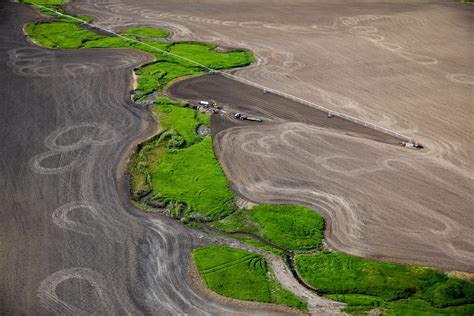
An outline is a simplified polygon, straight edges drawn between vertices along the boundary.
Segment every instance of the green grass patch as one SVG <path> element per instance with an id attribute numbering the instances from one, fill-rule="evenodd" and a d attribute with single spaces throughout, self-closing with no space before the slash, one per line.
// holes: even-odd
<path id="1" fill-rule="evenodd" d="M 159 144 L 159 137 L 155 137 L 139 145 L 135 154 L 133 156 L 129 168 L 131 175 L 131 183 L 132 199 L 138 202 L 142 196 L 150 192 L 152 189 L 150 168 L 159 162 L 159 159 L 166 154 L 166 147 Z"/>
<path id="2" fill-rule="evenodd" d="M 366 314 L 373 309 L 379 309 L 384 311 L 384 315 L 394 315 L 401 316 L 410 315 L 417 316 L 458 315 L 473 315 L 474 311 L 474 305 L 470 304 L 441 308 L 435 307 L 427 301 L 420 299 L 412 298 L 393 301 L 386 301 L 378 297 L 355 294 L 335 294 L 331 295 L 327 295 L 328 298 L 348 304 L 343 310 L 344 312 L 357 315 Z"/>
<path id="3" fill-rule="evenodd" d="M 463 315 L 470 316 L 474 315 L 474 304 L 468 304 L 460 306 L 454 306 L 442 308 L 434 307 L 428 302 L 424 300 L 420 299 L 415 299 L 411 298 L 392 302 L 387 302 L 384 307 L 385 315 L 410 316 L 435 316 L 450 315 L 461 316 Z"/>
<path id="4" fill-rule="evenodd" d="M 193 211 L 203 215 L 211 217 L 218 216 L 232 212 L 234 208 L 233 200 L 235 195 L 230 191 L 227 179 L 222 171 L 213 151 L 211 136 L 202 139 L 196 133 L 196 127 L 202 124 L 209 125 L 209 118 L 206 114 L 202 114 L 191 108 L 187 107 L 185 103 L 162 97 L 155 99 L 153 111 L 157 116 L 161 127 L 161 133 L 141 146 L 133 158 L 131 163 L 133 196 L 136 201 L 144 194 L 153 190 L 156 199 L 166 203 L 176 202 L 186 205 L 188 209 L 186 215 Z"/>
<path id="5" fill-rule="evenodd" d="M 230 190 L 228 184 L 227 179 L 223 173 L 213 151 L 212 142 L 211 137 L 207 137 L 200 142 L 192 146 L 175 151 L 169 150 L 160 158 L 157 164 L 151 166 L 152 186 L 160 196 L 164 202 L 177 201 L 184 203 L 191 210 L 209 216 L 217 216 L 231 212 L 234 208 L 232 203 L 234 195 Z"/>
<path id="6" fill-rule="evenodd" d="M 41 45 L 50 48 L 82 48 L 87 41 L 96 41 L 105 39 L 105 37 L 80 27 L 78 24 L 69 22 L 60 21 L 56 22 L 35 22 L 27 24 L 26 29 L 27 34 L 29 35 Z"/>
<path id="7" fill-rule="evenodd" d="M 87 40 L 82 43 L 81 47 L 77 47 L 80 48 L 122 48 L 131 47 L 133 46 L 133 42 L 129 41 L 135 38 L 131 36 L 130 36 L 125 38 L 119 37 L 101 37 L 97 39 L 93 40 Z"/>
<path id="8" fill-rule="evenodd" d="M 168 30 L 159 28 L 153 28 L 137 27 L 135 28 L 129 28 L 123 31 L 122 34 L 129 34 L 142 36 L 156 38 L 164 38 L 170 35 L 170 33 Z"/>
<path id="9" fill-rule="evenodd" d="M 176 42 L 170 48 L 168 52 L 181 56 L 208 67 L 215 69 L 224 69 L 229 68 L 229 65 L 234 65 L 233 67 L 248 65 L 254 61 L 252 54 L 249 53 L 243 50 L 234 50 L 226 52 L 220 52 L 214 51 L 216 47 L 215 45 L 191 42 Z M 197 66 L 194 64 L 180 59 L 179 63 L 189 66 Z M 178 61 L 178 59 L 170 56 L 171 59 Z"/>
<path id="10" fill-rule="evenodd" d="M 371 310 L 375 308 L 383 308 L 386 302 L 382 299 L 374 296 L 363 295 L 357 294 L 333 294 L 331 295 L 327 295 L 327 297 L 333 300 L 343 302 L 348 305 L 342 311 L 352 314 L 365 314 Z"/>
<path id="11" fill-rule="evenodd" d="M 136 70 L 138 77 L 138 91 L 137 98 L 141 98 L 155 91 L 161 91 L 173 80 L 179 77 L 200 74 L 207 70 L 189 59 L 208 67 L 219 69 L 226 69 L 248 65 L 255 60 L 250 52 L 239 50 L 224 52 L 215 51 L 216 46 L 201 43 L 179 42 L 161 42 L 150 40 L 137 41 L 133 35 L 156 37 L 168 36 L 169 31 L 157 28 L 130 28 L 125 31 L 126 37 L 103 36 L 82 27 L 79 21 L 62 16 L 59 21 L 29 23 L 26 28 L 27 34 L 43 46 L 50 48 L 134 48 L 154 55 L 156 61 Z M 185 59 L 170 55 L 169 52 L 184 57 Z M 44 10 L 49 15 L 56 14 Z M 90 20 L 89 16 L 83 18 Z"/>
<path id="12" fill-rule="evenodd" d="M 143 95 L 149 94 L 155 91 L 162 91 L 169 82 L 179 77 L 193 75 L 202 73 L 200 68 L 187 66 L 176 63 L 164 61 L 159 61 L 143 67 L 135 72 L 139 76 L 137 89 L 140 90 L 140 94 Z"/>
<path id="13" fill-rule="evenodd" d="M 192 256 L 199 272 L 205 283 L 210 289 L 223 296 L 244 300 L 279 304 L 283 304 L 288 306 L 306 310 L 306 303 L 290 292 L 286 290 L 271 276 L 271 272 L 263 256 L 243 250 L 229 247 L 208 246 L 194 250 Z"/>
<path id="14" fill-rule="evenodd" d="M 301 206 L 287 205 L 258 205 L 249 210 L 240 210 L 221 220 L 212 223 L 211 225 L 226 232 L 243 232 L 255 234 L 287 250 L 305 250 L 320 247 L 323 239 L 324 221 L 322 217 L 314 211 Z"/>
<path id="15" fill-rule="evenodd" d="M 61 5 L 65 2 L 62 0 L 20 0 L 20 3 L 29 4 L 35 4 L 47 6 L 54 6 Z"/>
<path id="16" fill-rule="evenodd" d="M 153 107 L 153 111 L 157 116 L 159 120 L 161 129 L 164 130 L 174 129 L 181 137 L 183 137 L 187 146 L 192 145 L 201 141 L 201 137 L 196 134 L 196 128 L 200 125 L 204 125 L 209 126 L 209 116 L 198 112 L 190 108 L 184 107 L 185 104 L 164 97 L 160 97 L 154 102 L 160 106 Z"/>
<path id="17" fill-rule="evenodd" d="M 400 304 L 406 308 L 411 304 L 419 303 L 421 299 L 434 308 L 442 309 L 451 306 L 459 306 L 469 304 L 474 304 L 474 285 L 461 280 L 447 277 L 444 273 L 430 268 L 411 265 L 390 263 L 383 263 L 351 256 L 336 252 L 324 252 L 310 255 L 296 255 L 295 260 L 297 269 L 306 282 L 328 294 L 345 294 L 343 301 L 354 304 L 353 308 L 359 308 L 376 302 L 380 304 L 381 300 L 388 302 L 393 301 L 396 310 L 398 305 L 395 301 L 406 299 L 417 299 L 412 302 Z M 361 300 L 359 303 L 355 303 L 354 299 Z M 391 306 L 384 303 L 387 308 Z M 373 297 L 368 300 L 367 296 Z M 352 294 L 357 296 L 348 296 Z"/>

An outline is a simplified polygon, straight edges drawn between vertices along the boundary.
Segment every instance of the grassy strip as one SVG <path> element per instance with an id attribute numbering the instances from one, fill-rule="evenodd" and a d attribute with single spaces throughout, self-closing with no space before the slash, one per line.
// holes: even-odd
<path id="1" fill-rule="evenodd" d="M 141 146 L 131 161 L 132 177 L 132 189 L 136 200 L 145 193 L 154 190 L 154 199 L 166 203 L 178 202 L 187 206 L 187 216 L 194 211 L 201 214 L 212 217 L 232 212 L 234 208 L 233 203 L 234 194 L 230 191 L 228 183 L 214 154 L 211 136 L 201 139 L 195 132 L 196 127 L 202 124 L 209 125 L 209 117 L 185 106 L 182 102 L 171 100 L 165 97 L 161 97 L 156 100 L 153 110 L 160 122 L 161 130 L 159 135 Z M 177 208 L 175 217 L 181 217 Z M 198 214 L 192 215 L 199 218 Z"/>
<path id="2" fill-rule="evenodd" d="M 153 54 L 156 61 L 135 71 L 139 77 L 137 98 L 141 98 L 155 91 L 160 91 L 173 80 L 179 77 L 204 73 L 202 67 L 187 60 L 166 53 L 172 53 L 190 59 L 212 69 L 225 69 L 247 65 L 254 61 L 253 56 L 250 52 L 239 50 L 224 52 L 215 51 L 216 46 L 202 43 L 178 42 L 159 42 L 151 40 L 143 40 L 139 41 L 132 35 L 128 35 L 124 38 L 111 36 L 103 36 L 83 28 L 77 21 L 64 17 L 59 21 L 29 23 L 26 28 L 27 34 L 40 44 L 49 48 L 133 48 Z M 166 30 L 149 28 L 133 28 L 125 31 L 129 33 L 154 34 L 155 36 L 168 34 Z"/>
<path id="3" fill-rule="evenodd" d="M 271 272 L 263 256 L 245 251 L 240 249 L 225 247 L 210 246 L 197 249 L 193 251 L 193 259 L 201 276 L 208 287 L 219 294 L 228 297 L 244 300 L 287 305 L 288 306 L 306 310 L 307 304 L 290 292 L 286 290 L 271 276 Z"/>
<path id="4" fill-rule="evenodd" d="M 20 3 L 29 4 L 35 4 L 47 6 L 58 6 L 63 4 L 65 2 L 62 0 L 20 0 Z"/>
<path id="5" fill-rule="evenodd" d="M 422 316 L 453 315 L 459 316 L 464 315 L 469 316 L 474 315 L 474 304 L 467 305 L 446 307 L 447 308 L 437 308 L 432 306 L 429 302 L 419 299 L 406 299 L 393 302 L 387 302 L 384 307 L 386 315 L 397 315 L 401 316 L 410 315 Z"/>
<path id="6" fill-rule="evenodd" d="M 474 303 L 474 285 L 461 280 L 447 277 L 444 273 L 430 268 L 403 264 L 385 263 L 363 259 L 336 252 L 324 252 L 310 255 L 299 255 L 295 257 L 296 266 L 300 274 L 308 283 L 326 293 L 332 294 L 331 298 L 349 303 L 348 311 L 367 311 L 373 307 L 381 307 L 394 314 L 404 311 L 409 311 L 411 305 L 414 311 L 419 310 L 421 306 L 430 306 L 430 309 L 437 313 L 456 310 L 462 311 L 466 310 L 473 311 L 474 305 L 466 305 Z M 462 305 L 462 307 L 445 310 L 446 307 Z"/>
<path id="7" fill-rule="evenodd" d="M 288 250 L 306 250 L 320 247 L 323 239 L 324 221 L 320 215 L 313 211 L 304 207 L 291 205 L 258 205 L 249 210 L 240 210 L 225 218 L 219 221 L 213 222 L 212 226 L 227 232 L 243 232 L 255 234 L 263 238 Z"/>
<path id="8" fill-rule="evenodd" d="M 162 91 L 168 83 L 177 78 L 184 76 L 189 76 L 199 74 L 202 72 L 200 68 L 185 66 L 178 63 L 169 62 L 165 60 L 162 60 L 143 67 L 135 72 L 139 76 L 137 89 L 139 90 L 137 96 L 140 98 L 155 91 Z"/>
<path id="9" fill-rule="evenodd" d="M 230 213 L 233 209 L 232 201 L 234 194 L 230 191 L 227 180 L 221 169 L 219 164 L 214 155 L 211 138 L 208 136 L 200 142 L 190 147 L 185 148 L 176 151 L 166 150 L 156 165 L 151 166 L 152 182 L 152 186 L 160 196 L 160 199 L 166 202 L 176 201 L 183 202 L 188 207 L 189 211 L 196 211 L 200 213 L 211 217 Z"/>
<path id="10" fill-rule="evenodd" d="M 470 304 L 459 306 L 454 306 L 442 308 L 435 307 L 427 301 L 420 299 L 412 298 L 393 301 L 385 301 L 377 297 L 354 294 L 335 294 L 333 295 L 327 295 L 328 298 L 338 301 L 344 302 L 348 304 L 344 309 L 345 312 L 352 314 L 367 314 L 367 312 L 373 309 L 379 309 L 384 311 L 384 315 L 396 315 L 403 316 L 407 315 L 419 316 L 457 315 L 472 315 L 474 311 L 474 305 Z"/>
<path id="11" fill-rule="evenodd" d="M 129 28 L 121 32 L 123 34 L 137 35 L 142 36 L 156 38 L 164 38 L 170 35 L 169 31 L 165 29 L 155 28 L 150 28 L 141 27 L 137 28 Z"/>
<path id="12" fill-rule="evenodd" d="M 26 31 L 34 40 L 43 46 L 50 48 L 80 48 L 85 47 L 86 43 L 89 42 L 105 39 L 106 37 L 82 28 L 76 23 L 65 21 L 57 21 L 53 22 L 35 22 L 27 24 Z"/>
<path id="13" fill-rule="evenodd" d="M 187 105 L 182 102 L 172 100 L 165 97 L 160 97 L 153 102 L 157 105 L 152 109 L 159 119 L 161 129 L 164 130 L 174 129 L 184 139 L 187 146 L 190 146 L 201 141 L 201 138 L 196 133 L 196 128 L 200 125 L 204 125 L 209 126 L 209 116 L 195 111 L 189 108 L 183 106 Z"/>

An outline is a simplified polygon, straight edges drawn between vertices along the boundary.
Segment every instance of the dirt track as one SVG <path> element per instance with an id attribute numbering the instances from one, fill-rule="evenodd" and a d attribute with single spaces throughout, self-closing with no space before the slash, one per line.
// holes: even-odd
<path id="1" fill-rule="evenodd" d="M 254 51 L 258 60 L 254 67 L 237 71 L 238 75 L 340 111 L 345 112 L 420 139 L 428 148 L 419 154 L 357 137 L 352 137 L 323 128 L 289 120 L 256 128 L 238 127 L 225 130 L 215 139 L 219 156 L 227 174 L 240 195 L 257 202 L 292 202 L 307 205 L 321 211 L 330 222 L 328 241 L 335 248 L 361 256 L 426 264 L 444 268 L 474 271 L 474 217 L 472 213 L 474 180 L 472 130 L 473 67 L 474 53 L 470 31 L 474 14 L 474 7 L 456 2 L 436 1 L 411 2 L 395 1 L 362 1 L 349 5 L 343 1 L 259 1 L 245 2 L 233 0 L 205 1 L 94 1 L 80 0 L 70 6 L 82 13 L 98 16 L 97 23 L 112 28 L 141 24 L 170 27 L 175 33 L 174 38 L 203 40 L 229 47 L 246 47 Z M 215 97 L 246 97 L 232 94 L 232 87 L 230 83 L 228 88 Z M 249 100 L 248 105 L 259 108 Z"/>
<path id="2" fill-rule="evenodd" d="M 132 68 L 146 60 L 145 55 L 129 50 L 47 50 L 28 44 L 22 32 L 22 25 L 36 16 L 28 6 L 0 1 L 0 135 L 0 270 L 0 315 L 90 315 L 152 314 L 156 315 L 261 314 L 273 310 L 261 305 L 216 302 L 196 289 L 186 275 L 192 248 L 209 242 L 205 235 L 196 236 L 177 221 L 157 216 L 149 216 L 135 209 L 129 199 L 128 180 L 123 177 L 123 160 L 130 145 L 151 134 L 157 128 L 150 114 L 134 106 L 130 101 L 129 91 Z"/>

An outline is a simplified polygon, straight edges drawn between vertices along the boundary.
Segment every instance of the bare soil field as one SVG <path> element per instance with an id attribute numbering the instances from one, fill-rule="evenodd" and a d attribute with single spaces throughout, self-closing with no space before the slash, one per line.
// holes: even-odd
<path id="1" fill-rule="evenodd" d="M 474 181 L 472 107 L 474 77 L 472 72 L 474 55 L 471 27 L 474 15 L 474 7 L 453 1 L 359 1 L 349 4 L 344 1 L 238 1 L 234 0 L 174 1 L 129 0 L 100 2 L 80 0 L 71 3 L 70 8 L 79 13 L 95 15 L 97 24 L 115 29 L 138 25 L 163 26 L 173 30 L 175 39 L 202 40 L 228 47 L 246 47 L 256 53 L 257 63 L 252 67 L 238 71 L 237 75 L 363 119 L 420 139 L 426 147 L 423 151 L 411 151 L 365 137 L 312 124 L 295 103 L 293 117 L 277 115 L 273 123 L 256 126 L 240 126 L 224 129 L 216 135 L 215 144 L 222 165 L 237 192 L 244 197 L 255 202 L 294 203 L 308 206 L 322 213 L 328 221 L 327 240 L 332 247 L 359 256 L 425 264 L 448 269 L 474 271 L 474 217 L 472 213 Z M 246 107 L 267 111 L 266 116 L 274 115 L 269 109 L 239 93 L 233 92 L 236 84 L 229 81 L 215 96 L 234 100 L 228 104 L 245 103 Z"/>
<path id="2" fill-rule="evenodd" d="M 0 1 L 0 195 L 0 315 L 92 315 L 151 314 L 158 315 L 260 314 L 274 310 L 263 305 L 241 304 L 234 302 L 216 302 L 200 291 L 186 275 L 193 248 L 209 243 L 205 234 L 195 236 L 179 222 L 165 217 L 149 215 L 135 208 L 130 199 L 128 180 L 124 175 L 124 165 L 135 144 L 154 133 L 158 127 L 151 114 L 130 101 L 131 70 L 138 65 L 148 61 L 150 56 L 130 50 L 115 49 L 59 50 L 44 49 L 29 43 L 22 32 L 23 24 L 38 17 L 30 6 Z"/>

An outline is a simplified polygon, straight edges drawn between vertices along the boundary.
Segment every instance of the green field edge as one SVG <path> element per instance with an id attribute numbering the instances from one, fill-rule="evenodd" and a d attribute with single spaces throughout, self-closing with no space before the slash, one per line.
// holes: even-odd
<path id="1" fill-rule="evenodd" d="M 250 252 L 237 248 L 211 245 L 198 248 L 193 250 L 192 257 L 200 276 L 207 287 L 220 295 L 236 299 L 283 305 L 306 312 L 308 307 L 306 302 L 289 291 L 283 288 L 276 279 L 273 272 L 262 255 Z"/>

